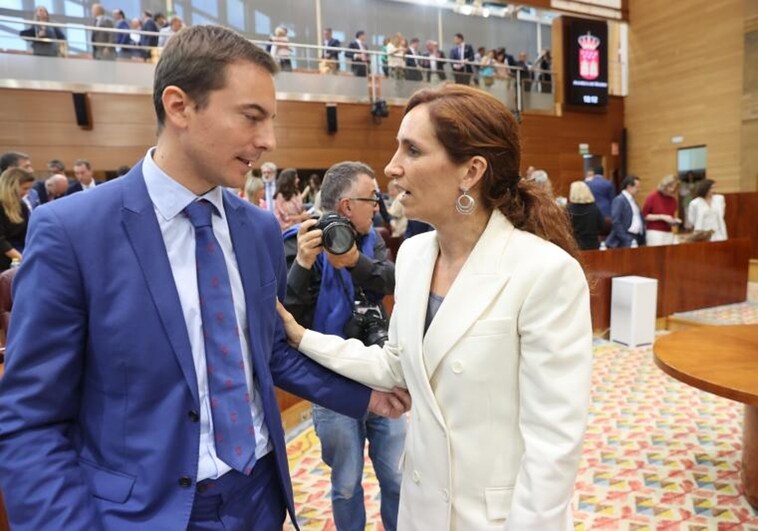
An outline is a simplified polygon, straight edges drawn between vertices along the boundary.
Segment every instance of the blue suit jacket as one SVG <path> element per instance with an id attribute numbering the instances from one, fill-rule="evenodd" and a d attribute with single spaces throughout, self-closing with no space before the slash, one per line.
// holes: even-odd
<path id="1" fill-rule="evenodd" d="M 186 530 L 195 492 L 200 426 L 193 413 L 199 410 L 197 382 L 186 326 L 158 222 L 138 163 L 125 177 L 40 207 L 32 217 L 23 264 L 14 281 L 14 304 L 4 376 L 0 382 L 0 483 L 13 530 Z M 356 418 L 366 412 L 369 390 L 320 367 L 288 346 L 274 304 L 286 294 L 286 271 L 280 229 L 273 216 L 224 191 L 224 205 L 245 294 L 253 366 L 278 467 L 279 483 L 294 522 L 294 509 L 282 426 L 273 385 Z M 181 487 L 178 480 L 186 476 L 192 479 L 192 488 Z"/>
<path id="2" fill-rule="evenodd" d="M 623 194 L 619 194 L 613 200 L 611 206 L 612 229 L 606 240 L 606 244 L 608 248 L 623 247 L 630 247 L 633 239 L 637 239 L 639 245 L 645 244 L 644 230 L 645 232 L 645 225 L 644 220 L 641 220 L 642 233 L 638 235 L 627 232 L 633 220 L 633 209 Z"/>

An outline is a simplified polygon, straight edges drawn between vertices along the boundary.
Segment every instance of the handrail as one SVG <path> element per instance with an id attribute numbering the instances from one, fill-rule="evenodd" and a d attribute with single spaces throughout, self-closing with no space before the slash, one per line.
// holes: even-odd
<path id="1" fill-rule="evenodd" d="M 167 37 L 166 33 L 140 30 L 100 27 L 77 23 L 67 23 L 45 22 L 0 15 L 0 22 L 6 22 L 26 24 L 30 26 L 42 26 L 130 35 L 135 34 L 160 37 Z M 284 45 L 290 48 L 308 50 L 326 51 L 351 54 L 360 53 L 375 56 L 379 59 L 387 53 L 380 50 L 358 50 L 347 47 L 334 47 L 312 44 L 285 42 Z M 506 69 L 512 77 L 516 77 L 518 71 L 538 74 L 554 74 L 554 70 L 545 70 L 533 67 L 525 68 L 497 62 L 493 67 Z M 163 48 L 159 46 L 149 46 L 98 42 L 93 45 L 104 48 L 123 48 L 148 50 Z M 457 60 L 445 58 L 435 58 L 435 61 L 448 64 L 463 64 L 481 68 L 481 63 L 475 61 Z M 68 42 L 68 40 L 53 39 L 32 37 L 18 37 L 27 41 L 52 42 Z M 263 48 L 269 45 L 277 45 L 277 42 L 255 39 L 247 39 L 251 42 Z M 402 66 L 407 70 L 416 70 L 427 71 L 427 68 Z M 429 61 L 428 57 L 422 54 L 414 56 L 421 61 Z M 349 65 L 356 63 L 361 64 L 365 63 L 345 58 L 345 62 Z M 93 44 L 88 40 L 86 44 Z M 409 57 L 404 54 L 403 58 Z"/>

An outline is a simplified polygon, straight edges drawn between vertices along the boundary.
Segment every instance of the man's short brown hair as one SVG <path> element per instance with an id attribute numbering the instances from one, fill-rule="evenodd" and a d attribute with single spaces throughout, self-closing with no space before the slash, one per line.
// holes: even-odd
<path id="1" fill-rule="evenodd" d="M 237 33 L 221 26 L 207 25 L 200 25 L 184 29 L 172 37 L 168 42 L 162 53 L 155 70 L 153 99 L 160 132 L 165 122 L 165 111 L 162 101 L 162 95 L 165 88 L 172 85 L 180 88 L 190 96 L 200 110 L 207 105 L 209 92 L 224 88 L 226 81 L 226 66 L 237 61 L 247 61 L 260 66 L 273 75 L 277 72 L 278 68 L 272 57 L 266 52 Z"/>

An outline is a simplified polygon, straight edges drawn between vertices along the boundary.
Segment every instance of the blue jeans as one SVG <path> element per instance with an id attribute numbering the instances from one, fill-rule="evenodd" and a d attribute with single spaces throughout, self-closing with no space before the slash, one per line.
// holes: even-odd
<path id="1" fill-rule="evenodd" d="M 406 418 L 389 419 L 368 413 L 361 419 L 354 419 L 313 404 L 314 427 L 322 445 L 322 460 L 332 468 L 331 479 L 332 489 L 331 493 L 334 521 L 338 531 L 365 531 L 366 519 L 362 482 L 364 462 L 364 446 L 367 438 L 369 442 L 369 454 L 379 482 L 381 494 L 381 518 L 386 531 L 396 531 L 401 479 L 401 461 L 406 431 Z"/>

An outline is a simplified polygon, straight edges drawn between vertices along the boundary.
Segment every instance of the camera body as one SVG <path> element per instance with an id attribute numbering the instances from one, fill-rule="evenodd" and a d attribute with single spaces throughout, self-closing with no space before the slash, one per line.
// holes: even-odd
<path id="1" fill-rule="evenodd" d="M 352 223 L 347 219 L 334 212 L 328 212 L 321 216 L 318 221 L 310 230 L 318 229 L 322 231 L 322 242 L 325 249 L 330 253 L 336 255 L 341 255 L 346 253 L 357 243 L 359 235 Z"/>
<path id="2" fill-rule="evenodd" d="M 354 338 L 359 340 L 366 346 L 376 345 L 383 346 L 388 339 L 388 329 L 387 322 L 383 315 L 381 308 L 377 305 L 371 305 L 366 300 L 355 301 L 355 305 L 351 319 L 347 323 L 344 328 L 344 333 L 347 338 Z"/>

